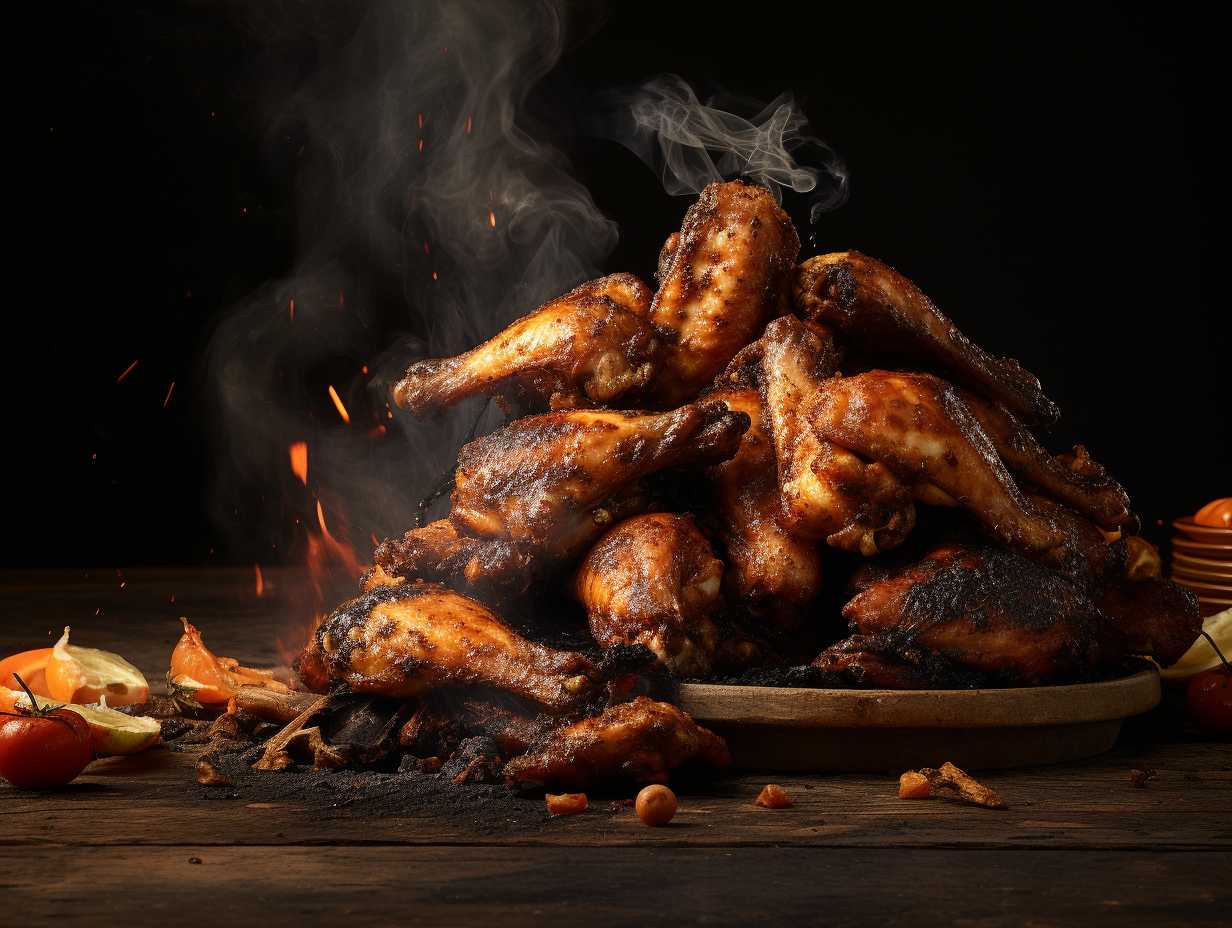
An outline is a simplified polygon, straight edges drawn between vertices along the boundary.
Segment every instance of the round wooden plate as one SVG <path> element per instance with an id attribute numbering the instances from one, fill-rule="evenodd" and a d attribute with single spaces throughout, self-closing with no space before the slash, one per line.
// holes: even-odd
<path id="1" fill-rule="evenodd" d="M 949 762 L 971 769 L 990 769 L 1064 762 L 1105 752 L 1113 745 L 1124 719 L 1150 710 L 1160 702 L 1159 673 L 1150 668 L 1126 677 L 1098 683 L 1011 689 L 910 691 L 821 689 L 695 684 L 681 685 L 680 704 L 701 723 L 727 738 L 736 766 L 742 769 L 801 772 L 896 772 Z"/>

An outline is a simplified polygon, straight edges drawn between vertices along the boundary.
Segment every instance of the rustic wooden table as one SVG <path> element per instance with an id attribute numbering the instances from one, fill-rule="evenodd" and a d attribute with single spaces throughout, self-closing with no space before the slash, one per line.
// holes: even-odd
<path id="1" fill-rule="evenodd" d="M 345 916 L 346 923 L 572 922 L 576 924 L 693 923 L 742 925 L 807 921 L 831 924 L 1227 924 L 1232 923 L 1232 745 L 1160 735 L 1174 729 L 1145 721 L 1129 727 L 1114 752 L 1084 763 L 986 775 L 1010 806 L 996 812 L 944 802 L 899 802 L 893 776 L 774 776 L 797 801 L 789 811 L 762 811 L 750 803 L 768 775 L 734 775 L 682 798 L 680 813 L 667 829 L 645 829 L 630 812 L 594 811 L 531 831 L 494 834 L 472 828 L 464 816 L 379 818 L 309 814 L 290 803 L 201 800 L 191 790 L 194 756 L 159 748 L 133 758 L 98 761 L 73 786 L 55 793 L 23 793 L 0 784 L 0 885 L 7 922 L 157 922 L 170 925 L 298 922 L 328 913 Z M 64 624 L 73 625 L 75 642 L 121 650 L 155 681 L 162 679 L 182 614 L 198 622 L 213 649 L 257 663 L 275 661 L 277 593 L 293 576 L 267 571 L 271 591 L 257 599 L 251 570 L 56 570 L 0 573 L 0 655 L 53 642 Z M 1159 775 L 1144 788 L 1130 786 L 1129 770 L 1150 767 Z"/>

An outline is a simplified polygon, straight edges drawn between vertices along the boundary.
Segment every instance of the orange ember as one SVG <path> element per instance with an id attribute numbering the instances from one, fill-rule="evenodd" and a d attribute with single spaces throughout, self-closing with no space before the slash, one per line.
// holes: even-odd
<path id="1" fill-rule="evenodd" d="M 255 584 L 255 593 L 257 597 L 263 597 L 265 590 L 265 583 L 262 570 L 259 564 L 254 564 Z"/>
<path id="2" fill-rule="evenodd" d="M 117 378 L 117 383 L 121 383 L 135 368 L 139 362 L 138 360 L 134 360 Z"/>
<path id="3" fill-rule="evenodd" d="M 328 392 L 340 416 L 344 422 L 349 424 L 350 420 L 350 416 L 339 395 L 333 386 L 329 384 Z"/>
<path id="4" fill-rule="evenodd" d="M 289 301 L 289 316 L 291 321 L 294 321 L 295 317 L 295 299 L 291 298 Z"/>
<path id="5" fill-rule="evenodd" d="M 163 408 L 166 409 L 170 403 L 175 387 L 175 381 L 171 381 L 163 403 Z"/>
<path id="6" fill-rule="evenodd" d="M 490 227 L 495 228 L 496 226 L 496 217 L 494 211 L 490 209 L 488 213 L 488 219 Z"/>
<path id="7" fill-rule="evenodd" d="M 289 447 L 290 466 L 294 474 L 306 485 L 308 481 L 308 446 L 306 442 L 301 441 L 292 443 Z"/>

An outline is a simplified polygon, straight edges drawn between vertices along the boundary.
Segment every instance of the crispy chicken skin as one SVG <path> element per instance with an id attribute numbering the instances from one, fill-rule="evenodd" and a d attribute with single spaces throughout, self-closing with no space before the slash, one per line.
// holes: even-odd
<path id="1" fill-rule="evenodd" d="M 643 644 L 649 648 L 667 668 L 684 677 L 704 676 L 710 672 L 719 634 L 712 618 L 720 598 L 723 566 L 689 515 L 654 513 L 627 519 L 607 532 L 584 559 L 575 578 L 575 593 L 587 610 L 591 633 L 600 646 Z"/>
<path id="2" fill-rule="evenodd" d="M 701 762 L 716 768 L 728 767 L 732 759 L 724 741 L 673 705 L 641 696 L 629 702 L 612 706 L 598 715 L 557 730 L 534 744 L 526 755 L 512 759 L 505 767 L 505 777 L 514 783 L 531 782 L 558 788 L 581 789 L 616 780 L 632 780 L 639 783 L 666 783 L 671 771 L 689 762 Z"/>
<path id="3" fill-rule="evenodd" d="M 793 534 L 781 526 L 777 519 L 780 501 L 773 443 L 764 427 L 760 394 L 753 388 L 730 388 L 706 394 L 708 399 L 724 401 L 730 409 L 748 414 L 751 424 L 734 456 L 706 471 L 716 509 L 718 537 L 725 551 L 724 591 L 729 600 L 786 627 L 798 625 L 806 606 L 816 598 L 822 583 L 821 555 L 816 542 Z"/>
<path id="4" fill-rule="evenodd" d="M 884 463 L 863 461 L 845 445 L 831 440 L 811 427 L 809 405 L 818 388 L 836 373 L 839 356 L 830 332 L 823 327 L 807 324 L 789 315 L 770 322 L 760 340 L 732 364 L 742 368 L 747 355 L 760 352 L 760 389 L 766 420 L 774 445 L 780 495 L 778 519 L 783 528 L 803 538 L 824 539 L 828 545 L 868 556 L 897 546 L 915 525 L 915 510 L 909 490 Z"/>
<path id="5" fill-rule="evenodd" d="M 1078 677 L 1116 655 L 1112 631 L 1102 613 L 1080 588 L 1048 569 L 1011 552 L 985 547 L 946 545 L 936 549 L 921 560 L 868 585 L 845 605 L 842 613 L 859 636 L 893 645 L 896 652 L 910 654 L 914 648 L 931 652 L 961 668 L 1017 685 L 1034 685 Z"/>
<path id="6" fill-rule="evenodd" d="M 1015 360 L 991 356 L 972 342 L 908 279 L 889 266 L 854 250 L 812 257 L 797 268 L 794 284 L 795 307 L 802 316 L 832 326 L 856 343 L 879 356 L 886 353 L 939 366 L 953 378 L 988 399 L 998 402 L 1028 422 L 1053 422 L 1060 416 L 1056 405 L 1043 393 L 1039 381 Z"/>
<path id="7" fill-rule="evenodd" d="M 702 402 L 659 414 L 590 410 L 551 413 L 523 418 L 464 447 L 459 456 L 450 519 L 461 529 L 473 535 L 507 538 L 518 544 L 532 544 L 550 554 L 558 554 L 565 542 L 576 541 L 574 526 L 578 520 L 611 518 L 601 506 L 640 478 L 669 467 L 712 464 L 733 454 L 749 421 L 745 414 L 733 412 L 721 403 Z"/>
<path id="8" fill-rule="evenodd" d="M 1000 457 L 1010 470 L 1026 481 L 1105 528 L 1112 529 L 1132 521 L 1128 495 L 1116 481 L 1082 449 L 1083 464 L 1077 469 L 1067 465 L 1064 459 L 1053 456 L 1042 447 L 1028 429 L 1009 412 L 966 391 L 959 391 L 965 404 L 993 443 Z"/>
<path id="9" fill-rule="evenodd" d="M 375 694 L 395 699 L 411 699 L 430 691 L 453 686 L 489 686 L 529 700 L 556 715 L 576 708 L 593 690 L 598 670 L 583 655 L 551 649 L 522 638 L 482 604 L 437 584 L 417 582 L 399 586 L 380 586 L 339 606 L 318 628 L 296 667 L 308 688 L 319 690 L 334 682 L 344 683 L 354 692 Z"/>
<path id="10" fill-rule="evenodd" d="M 953 386 L 935 376 L 874 370 L 857 376 L 827 379 L 814 393 L 805 415 L 819 436 L 889 468 L 907 484 L 934 487 L 976 516 L 992 534 L 1011 549 L 1059 562 L 1075 557 L 1060 526 L 1033 507 L 1007 471 L 991 441 Z"/>
<path id="11" fill-rule="evenodd" d="M 790 279 L 800 247 L 795 227 L 767 189 L 739 181 L 710 184 L 687 212 L 681 231 L 668 240 L 660 257 L 658 289 L 650 309 L 649 321 L 666 334 L 660 371 L 654 381 L 655 396 L 662 405 L 671 406 L 693 399 L 762 328 L 767 320 L 786 311 L 790 294 Z"/>
<path id="12" fill-rule="evenodd" d="M 497 335 L 468 352 L 451 358 L 420 360 L 411 365 L 393 391 L 397 404 L 416 414 L 446 408 L 474 394 L 527 392 L 549 401 L 553 408 L 606 404 L 643 388 L 652 376 L 659 345 L 652 327 L 646 320 L 650 298 L 649 288 L 631 274 L 617 274 L 587 282 L 513 323 Z"/>

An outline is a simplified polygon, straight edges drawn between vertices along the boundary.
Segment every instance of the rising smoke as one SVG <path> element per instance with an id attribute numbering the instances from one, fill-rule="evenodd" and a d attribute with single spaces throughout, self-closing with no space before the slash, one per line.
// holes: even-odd
<path id="1" fill-rule="evenodd" d="M 447 475 L 461 443 L 500 421 L 496 406 L 475 399 L 439 421 L 414 421 L 387 406 L 390 388 L 411 359 L 460 353 L 548 299 L 603 271 L 618 231 L 569 172 L 567 161 L 528 120 L 524 101 L 562 55 L 569 25 L 565 0 L 505 3 L 482 0 L 384 1 L 372 5 L 348 27 L 345 42 L 320 44 L 306 80 L 270 102 L 271 139 L 294 148 L 301 232 L 294 269 L 224 315 L 207 346 L 204 375 L 217 400 L 217 511 L 221 524 L 246 551 L 263 531 L 284 559 L 287 546 L 316 528 L 313 511 L 318 498 L 335 534 L 345 533 L 365 558 L 371 534 L 382 538 L 410 526 L 419 500 Z M 811 196 L 814 213 L 841 203 L 846 191 L 846 172 L 831 151 L 808 133 L 801 110 L 786 95 L 761 108 L 712 100 L 702 103 L 681 79 L 665 76 L 622 98 L 610 97 L 601 132 L 643 155 L 671 193 L 695 192 L 714 179 L 739 176 Z M 312 30 L 295 4 L 261 8 L 258 33 Z M 305 487 L 291 471 L 286 450 L 295 441 L 308 445 L 309 478 Z M 325 390 L 333 385 L 351 420 L 345 425 Z"/>

